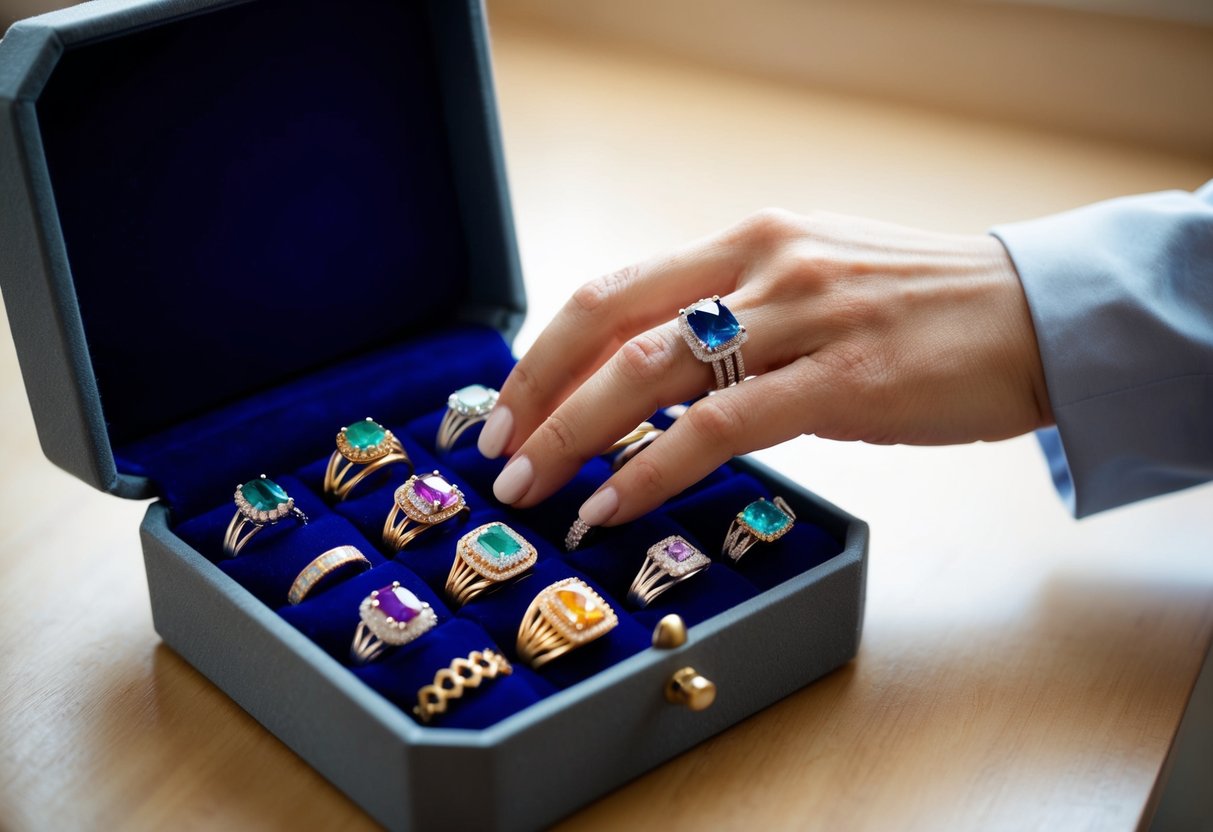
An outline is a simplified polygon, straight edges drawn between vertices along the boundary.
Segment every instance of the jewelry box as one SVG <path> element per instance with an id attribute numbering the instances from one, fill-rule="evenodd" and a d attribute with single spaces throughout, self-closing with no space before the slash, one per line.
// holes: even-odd
<path id="1" fill-rule="evenodd" d="M 537 508 L 517 512 L 493 501 L 491 485 L 502 464 L 479 456 L 472 429 L 443 451 L 435 443 L 451 391 L 474 383 L 499 387 L 515 361 L 509 346 L 525 308 L 496 116 L 483 7 L 473 0 L 99 0 L 14 25 L 0 43 L 0 280 L 41 444 L 50 460 L 100 490 L 128 498 L 155 497 L 140 528 L 154 623 L 163 640 L 387 828 L 526 829 L 550 823 L 851 660 L 862 626 L 868 526 L 783 477 L 747 460 L 734 460 L 644 519 L 592 534 L 572 553 L 561 544 L 579 505 L 611 472 L 608 458 L 590 460 L 566 488 Z M 340 504 L 321 497 L 336 432 L 367 416 L 392 430 L 418 472 L 437 470 L 462 489 L 472 516 L 421 534 L 395 557 L 377 536 L 404 473 L 368 482 Z M 530 601 L 545 585 L 575 577 L 609 602 L 619 623 L 597 640 L 535 669 L 518 660 L 514 636 Z M 460 535 L 496 520 L 534 544 L 536 561 L 524 575 L 457 608 L 442 593 Z M 437 615 L 432 630 L 362 666 L 350 662 L 350 644 L 363 598 L 396 582 Z M 233 516 L 233 486 L 268 475 L 309 521 L 270 524 L 235 557 L 223 556 L 224 528 Z M 712 558 L 711 566 L 639 608 L 627 600 L 629 586 L 654 543 L 673 539 Z M 486 649 L 498 668 L 514 663 L 426 724 L 413 717 L 418 691 L 455 660 Z M 754 500 L 779 498 L 797 515 L 793 528 L 732 562 L 719 554 L 733 518 Z M 320 552 L 353 544 L 370 566 L 291 605 L 291 583 Z"/>

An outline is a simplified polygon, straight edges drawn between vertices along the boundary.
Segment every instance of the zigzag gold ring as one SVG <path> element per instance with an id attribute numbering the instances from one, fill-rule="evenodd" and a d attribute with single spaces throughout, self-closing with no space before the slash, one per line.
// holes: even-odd
<path id="1" fill-rule="evenodd" d="M 438 670 L 432 683 L 421 688 L 417 695 L 418 704 L 413 708 L 413 713 L 423 724 L 431 721 L 436 716 L 447 712 L 450 701 L 462 698 L 465 691 L 478 688 L 483 681 L 494 679 L 498 676 L 510 675 L 513 671 L 512 665 L 505 657 L 491 649 L 470 652 L 466 658 L 455 658 L 448 667 Z"/>

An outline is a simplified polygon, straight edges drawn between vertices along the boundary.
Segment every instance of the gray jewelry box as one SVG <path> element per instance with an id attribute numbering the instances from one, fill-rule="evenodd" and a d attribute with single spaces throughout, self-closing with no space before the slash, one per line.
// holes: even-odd
<path id="1" fill-rule="evenodd" d="M 551 822 L 847 662 L 856 654 L 862 624 L 868 532 L 866 525 L 763 467 L 743 460 L 732 463 L 790 501 L 802 522 L 815 524 L 840 541 L 839 554 L 693 626 L 681 647 L 647 649 L 482 730 L 421 727 L 173 532 L 169 499 L 151 505 L 141 529 L 155 627 L 167 643 L 388 828 L 525 829 Z M 225 31 L 240 9 L 256 11 L 246 24 L 280 25 L 284 44 L 322 44 L 329 32 L 323 4 L 216 0 L 97 1 L 16 25 L 0 43 L 0 280 L 41 444 L 50 460 L 97 488 L 126 498 L 162 495 L 162 483 L 114 458 L 129 423 L 129 391 L 97 383 L 113 356 L 91 351 L 104 341 L 81 305 L 98 304 L 97 287 L 77 285 L 77 277 L 96 270 L 67 240 L 84 232 L 71 220 L 73 195 L 55 191 L 46 150 L 54 125 L 53 108 L 40 109 L 45 89 L 68 59 L 98 47 L 118 54 L 148 33 L 214 24 Z M 454 321 L 487 324 L 510 336 L 520 322 L 524 306 L 496 120 L 483 10 L 478 2 L 332 3 L 332 15 L 366 15 L 368 27 L 388 5 L 425 24 L 407 42 L 431 49 L 453 192 L 447 197 L 461 230 L 459 249 L 467 264 L 467 285 L 448 313 Z M 711 707 L 697 712 L 666 700 L 666 688 L 676 672 L 688 666 L 714 682 L 718 693 Z M 213 407 L 245 391 L 202 389 L 193 399 L 174 391 L 189 378 L 163 380 L 166 402 L 178 401 L 180 413 Z M 216 86 L 239 51 L 211 55 Z M 318 371 L 343 357 L 335 349 L 293 374 Z M 113 107 L 106 94 L 126 81 L 102 77 L 95 96 Z M 179 192 L 163 211 L 181 210 L 200 195 Z M 126 194 L 112 193 L 111 210 L 124 217 Z M 101 109 L 96 130 L 104 134 L 110 121 Z M 475 782 L 478 800 L 465 799 L 467 782 Z M 175 347 L 188 355 L 202 346 L 184 342 Z M 109 64 L 136 72 L 139 62 Z M 152 258 L 158 241 L 142 240 Z M 241 72 L 275 72 L 270 64 Z M 145 41 L 139 55 L 157 54 Z"/>

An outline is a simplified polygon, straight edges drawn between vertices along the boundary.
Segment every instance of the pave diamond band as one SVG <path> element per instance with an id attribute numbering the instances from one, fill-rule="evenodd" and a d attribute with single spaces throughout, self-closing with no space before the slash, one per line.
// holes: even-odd
<path id="1" fill-rule="evenodd" d="M 710 298 L 701 299 L 687 307 L 679 310 L 678 327 L 680 333 L 697 359 L 712 365 L 717 390 L 740 383 L 745 377 L 745 367 L 740 348 L 748 338 L 747 330 L 721 301 L 717 294 Z"/>
<path id="2" fill-rule="evenodd" d="M 288 601 L 292 606 L 300 604 L 312 590 L 329 576 L 350 566 L 358 565 L 360 572 L 371 568 L 371 562 L 353 545 L 342 545 L 326 551 L 309 563 L 299 574 L 294 581 L 288 593 Z"/>

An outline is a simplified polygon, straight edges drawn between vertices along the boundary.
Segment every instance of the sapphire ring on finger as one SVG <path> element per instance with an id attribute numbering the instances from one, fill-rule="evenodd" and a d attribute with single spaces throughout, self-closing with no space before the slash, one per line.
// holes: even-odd
<path id="1" fill-rule="evenodd" d="M 678 327 L 680 333 L 697 359 L 713 366 L 717 391 L 736 384 L 745 379 L 745 369 L 740 347 L 749 338 L 746 328 L 739 323 L 734 315 L 720 300 L 718 294 L 710 298 L 702 299 L 679 311 Z"/>

